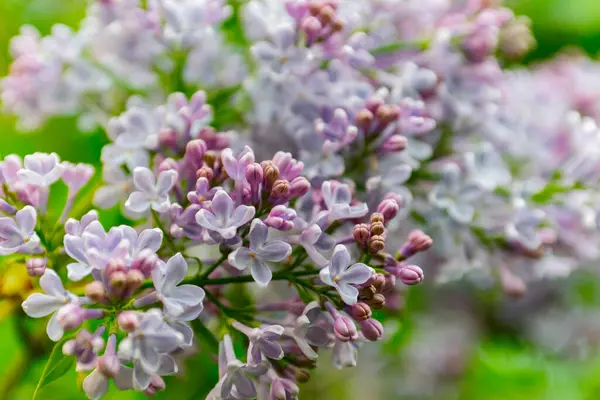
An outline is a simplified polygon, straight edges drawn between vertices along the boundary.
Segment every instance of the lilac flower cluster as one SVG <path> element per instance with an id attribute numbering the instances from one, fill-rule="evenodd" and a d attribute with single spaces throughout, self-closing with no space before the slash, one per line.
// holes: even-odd
<path id="1" fill-rule="evenodd" d="M 355 366 L 361 342 L 380 340 L 385 330 L 371 310 L 398 307 L 402 299 L 396 286 L 422 283 L 424 272 L 416 263 L 437 267 L 436 277 L 441 282 L 468 275 L 498 280 L 508 294 L 522 295 L 528 280 L 564 273 L 598 255 L 597 191 L 599 107 L 590 84 L 597 65 L 567 58 L 533 71 L 504 71 L 504 63 L 520 57 L 534 44 L 527 22 L 493 0 L 420 0 L 250 0 L 245 2 L 218 0 L 97 0 L 90 7 L 77 32 L 58 26 L 44 39 L 30 26 L 12 41 L 13 67 L 1 84 L 4 109 L 18 116 L 22 128 L 34 128 L 55 115 L 78 115 L 82 129 L 101 125 L 109 140 L 102 150 L 102 184 L 89 191 L 98 210 L 117 207 L 136 224 L 106 227 L 100 221 L 103 211 L 82 210 L 90 200 L 79 195 L 95 171 L 90 166 L 61 163 L 56 154 L 9 155 L 0 164 L 0 255 L 13 257 L 39 279 L 40 290 L 23 301 L 24 312 L 35 318 L 51 315 L 46 332 L 56 342 L 67 332 L 78 331 L 63 343 L 64 354 L 77 357 L 79 370 L 91 372 L 82 385 L 90 399 L 104 396 L 111 378 L 119 389 L 133 389 L 152 395 L 166 387 L 162 376 L 178 373 L 177 360 L 194 351 L 198 333 L 219 352 L 219 379 L 209 399 L 297 399 L 299 383 L 307 379 L 321 348 L 332 348 L 335 366 Z M 50 189 L 60 179 L 69 190 L 61 216 L 47 212 Z M 244 362 L 234 353 L 233 342 L 243 336 L 248 351 Z M 247 307 L 234 300 L 244 292 Z M 248 283 L 253 292 L 238 290 Z"/>

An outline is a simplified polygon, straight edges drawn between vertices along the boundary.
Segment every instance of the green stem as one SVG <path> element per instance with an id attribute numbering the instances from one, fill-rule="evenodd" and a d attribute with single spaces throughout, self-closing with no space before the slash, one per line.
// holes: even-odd
<path id="1" fill-rule="evenodd" d="M 163 238 L 165 241 L 168 247 L 175 253 L 179 252 L 178 251 L 177 247 L 172 241 L 169 234 L 164 227 L 160 219 L 160 217 L 158 213 L 153 209 L 151 209 L 152 217 L 154 221 L 154 222 L 161 231 L 163 234 Z"/>
<path id="2" fill-rule="evenodd" d="M 228 255 L 224 253 L 218 260 L 209 267 L 207 271 L 200 275 L 199 274 L 199 279 L 202 280 L 206 280 L 210 275 L 213 271 L 214 271 L 227 259 Z M 199 268 L 198 273 L 198 275 L 201 271 Z"/>

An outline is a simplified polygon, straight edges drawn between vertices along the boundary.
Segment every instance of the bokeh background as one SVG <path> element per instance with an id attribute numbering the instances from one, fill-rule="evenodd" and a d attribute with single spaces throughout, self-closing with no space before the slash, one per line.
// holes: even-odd
<path id="1" fill-rule="evenodd" d="M 362 352 L 358 369 L 339 371 L 331 370 L 327 357 L 322 357 L 319 373 L 302 392 L 301 399 L 376 399 L 547 400 L 591 400 L 600 398 L 600 283 L 594 265 L 586 271 L 579 271 L 567 279 L 536 283 L 524 298 L 509 299 L 489 288 L 477 288 L 465 282 L 439 288 L 429 284 L 413 288 L 406 293 L 404 312 L 386 323 L 387 340 L 379 346 L 370 346 Z M 529 65 L 550 58 L 563 51 L 583 50 L 594 58 L 600 50 L 600 0 L 515 0 L 508 3 L 516 12 L 531 17 L 538 46 L 523 62 Z M 27 321 L 20 316 L 18 304 L 11 299 L 24 290 L 22 274 L 0 258 L 0 400 L 30 399 L 46 361 L 35 349 L 26 348 L 21 336 L 28 330 Z M 101 147 L 105 140 L 103 132 L 79 133 L 74 121 L 67 118 L 51 121 L 40 131 L 24 134 L 16 132 L 14 120 L 0 115 L 0 158 L 11 153 L 23 155 L 36 151 L 57 152 L 63 159 L 97 165 Z M 76 27 L 88 2 L 81 0 L 0 0 L 0 76 L 6 75 L 10 61 L 8 53 L 9 40 L 24 23 L 33 24 L 45 35 L 56 22 Z M 157 397 L 168 399 L 202 399 L 216 379 L 215 364 L 205 356 L 200 356 L 186 366 L 186 375 L 168 380 L 169 390 Z M 44 389 L 42 396 L 45 400 L 85 398 L 74 382 L 79 378 L 73 370 Z M 111 393 L 108 398 L 120 400 L 142 398 L 138 393 Z M 116 212 L 102 215 L 104 221 L 118 218 Z"/>

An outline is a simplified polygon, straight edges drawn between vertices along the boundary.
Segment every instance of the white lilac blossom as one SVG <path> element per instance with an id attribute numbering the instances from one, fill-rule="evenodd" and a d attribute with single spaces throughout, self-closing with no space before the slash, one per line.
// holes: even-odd
<path id="1" fill-rule="evenodd" d="M 15 217 L 0 217 L 0 255 L 6 255 L 18 252 L 29 253 L 34 252 L 41 241 L 35 231 L 37 220 L 37 214 L 36 209 L 31 206 L 27 206 L 16 212 Z"/>
<path id="2" fill-rule="evenodd" d="M 272 272 L 267 263 L 268 262 L 280 262 L 287 258 L 292 251 L 290 244 L 280 240 L 268 241 L 268 226 L 258 219 L 254 219 L 251 225 L 249 235 L 249 248 L 241 247 L 237 249 L 229 255 L 228 260 L 231 265 L 240 270 L 249 269 L 254 279 L 259 286 L 267 286 L 272 278 Z"/>
<path id="3" fill-rule="evenodd" d="M 216 193 L 211 202 L 210 206 L 210 210 L 201 209 L 196 216 L 197 223 L 207 230 L 216 232 L 225 239 L 230 239 L 234 237 L 238 228 L 251 220 L 255 213 L 254 206 L 240 205 L 234 208 L 234 204 L 232 199 L 223 189 Z"/>
<path id="4" fill-rule="evenodd" d="M 321 270 L 319 275 L 321 280 L 325 283 L 335 288 L 338 292 L 345 303 L 351 305 L 356 303 L 359 291 L 354 285 L 358 285 L 363 284 L 369 280 L 374 273 L 373 269 L 362 263 L 357 263 L 350 266 L 351 261 L 349 252 L 344 245 L 338 245 L 334 250 L 329 266 Z"/>
<path id="5" fill-rule="evenodd" d="M 161 172 L 157 179 L 149 169 L 141 167 L 137 167 L 134 171 L 133 180 L 136 190 L 129 197 L 125 203 L 125 207 L 134 212 L 141 213 L 148 211 L 150 208 L 155 211 L 161 213 L 167 211 L 170 205 L 169 192 L 173 187 L 178 176 L 177 171 L 170 170 Z"/>

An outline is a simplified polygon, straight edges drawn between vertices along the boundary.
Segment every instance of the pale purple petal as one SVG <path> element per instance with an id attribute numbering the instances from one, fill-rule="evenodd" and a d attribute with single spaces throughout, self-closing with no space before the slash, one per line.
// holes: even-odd
<path id="1" fill-rule="evenodd" d="M 104 377 L 101 373 L 95 370 L 85 378 L 83 382 L 83 388 L 88 398 L 92 400 L 97 400 L 104 396 L 107 392 L 109 387 L 108 379 Z"/>
<path id="2" fill-rule="evenodd" d="M 46 269 L 45 273 L 40 279 L 40 287 L 48 294 L 52 296 L 56 296 L 61 297 L 65 295 L 65 290 L 62 282 L 60 278 L 54 270 L 50 269 Z"/>
<path id="3" fill-rule="evenodd" d="M 351 261 L 350 259 L 350 255 L 347 249 L 344 245 L 337 245 L 334 250 L 331 261 L 330 272 L 331 276 L 335 278 L 339 276 L 349 265 Z"/>
<path id="4" fill-rule="evenodd" d="M 172 189 L 175 184 L 178 177 L 177 171 L 173 170 L 168 170 L 160 173 L 158 178 L 157 187 L 158 193 L 162 194 L 166 194 Z"/>
<path id="5" fill-rule="evenodd" d="M 244 398 L 251 399 L 256 397 L 256 391 L 255 386 L 251 379 L 241 372 L 241 371 L 235 374 L 234 380 L 235 386 L 238 393 Z"/>
<path id="6" fill-rule="evenodd" d="M 196 220 L 199 225 L 209 230 L 213 231 L 217 231 L 221 228 L 220 221 L 210 212 L 204 209 L 198 211 L 196 215 Z"/>
<path id="7" fill-rule="evenodd" d="M 55 342 L 61 339 L 64 334 L 64 331 L 62 327 L 58 322 L 57 317 L 57 313 L 54 313 L 47 324 L 46 331 L 50 339 Z"/>
<path id="8" fill-rule="evenodd" d="M 291 246 L 287 243 L 279 240 L 275 240 L 265 245 L 261 248 L 257 249 L 256 254 L 262 259 L 268 261 L 275 262 L 279 262 L 287 258 L 291 254 L 292 250 Z"/>
<path id="9" fill-rule="evenodd" d="M 21 210 L 16 213 L 16 220 L 22 232 L 26 234 L 30 234 L 34 231 L 36 223 L 37 215 L 35 208 L 31 206 L 26 206 Z"/>
<path id="10" fill-rule="evenodd" d="M 148 249 L 153 252 L 157 252 L 160 248 L 162 243 L 163 237 L 162 231 L 157 228 L 153 229 L 147 229 L 141 232 L 137 241 L 135 251 L 139 252 L 143 250 Z"/>
<path id="11" fill-rule="evenodd" d="M 251 226 L 249 234 L 250 246 L 255 252 L 259 248 L 266 242 L 268 234 L 268 226 L 264 224 L 259 218 L 253 220 Z"/>
<path id="12" fill-rule="evenodd" d="M 142 213 L 147 211 L 150 207 L 151 203 L 149 198 L 146 193 L 138 191 L 134 191 L 129 197 L 126 201 L 124 205 L 127 209 L 133 212 L 138 213 Z"/>
<path id="13" fill-rule="evenodd" d="M 148 168 L 142 167 L 136 167 L 133 172 L 133 181 L 136 188 L 141 191 L 145 193 L 154 193 L 156 183 L 154 174 Z"/>
<path id="14" fill-rule="evenodd" d="M 233 211 L 233 201 L 225 191 L 219 190 L 215 195 L 211 203 L 211 209 L 214 215 L 219 222 L 219 227 L 224 228 L 229 226 L 228 222 Z"/>
<path id="15" fill-rule="evenodd" d="M 283 358 L 284 352 L 280 344 L 274 341 L 264 340 L 261 343 L 261 349 L 264 355 L 269 358 L 279 360 Z"/>
<path id="16" fill-rule="evenodd" d="M 272 278 L 272 273 L 269 267 L 265 263 L 260 261 L 254 258 L 251 267 L 251 274 L 257 284 L 261 287 L 266 287 Z"/>
<path id="17" fill-rule="evenodd" d="M 33 318 L 38 318 L 46 316 L 57 310 L 66 303 L 59 298 L 39 293 L 34 293 L 29 296 L 22 304 L 22 308 L 27 315 Z"/>
<path id="18" fill-rule="evenodd" d="M 168 293 L 175 288 L 175 286 L 181 282 L 185 277 L 187 273 L 188 267 L 187 263 L 181 253 L 177 253 L 167 261 L 165 272 L 165 277 L 161 289 L 164 293 Z"/>
<path id="19" fill-rule="evenodd" d="M 372 276 L 374 274 L 374 270 L 366 265 L 361 263 L 358 263 L 353 265 L 341 274 L 339 282 L 351 284 L 362 284 L 369 280 Z"/>
<path id="20" fill-rule="evenodd" d="M 357 288 L 348 284 L 340 282 L 336 288 L 342 299 L 346 304 L 351 305 L 355 304 L 357 301 L 358 293 L 359 293 Z"/>
<path id="21" fill-rule="evenodd" d="M 253 259 L 252 252 L 247 248 L 241 247 L 229 254 L 228 259 L 229 263 L 235 268 L 239 270 L 244 270 L 250 266 Z"/>
<path id="22" fill-rule="evenodd" d="M 93 267 L 89 265 L 81 263 L 72 263 L 67 265 L 67 269 L 68 273 L 67 275 L 70 280 L 74 281 L 78 281 L 89 275 L 93 271 Z"/>
<path id="23" fill-rule="evenodd" d="M 229 226 L 234 227 L 239 227 L 245 224 L 251 220 L 255 214 L 255 209 L 253 206 L 239 205 L 235 210 L 231 216 L 229 223 Z"/>

